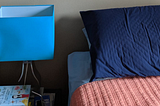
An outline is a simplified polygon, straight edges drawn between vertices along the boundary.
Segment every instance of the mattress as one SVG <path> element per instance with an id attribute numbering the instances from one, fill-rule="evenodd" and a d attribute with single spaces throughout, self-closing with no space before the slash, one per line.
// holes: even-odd
<path id="1" fill-rule="evenodd" d="M 141 77 L 119 78 L 107 80 L 97 81 L 91 82 L 83 85 L 76 89 L 72 96 L 70 106 L 160 106 L 160 76 L 154 76 L 150 77 Z"/>

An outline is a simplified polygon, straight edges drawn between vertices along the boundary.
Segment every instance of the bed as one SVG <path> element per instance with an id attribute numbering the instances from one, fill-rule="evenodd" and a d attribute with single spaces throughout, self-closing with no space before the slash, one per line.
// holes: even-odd
<path id="1" fill-rule="evenodd" d="M 67 105 L 74 106 L 159 106 L 160 104 L 160 54 L 160 6 L 143 6 L 139 7 L 117 8 L 98 10 L 81 11 L 80 13 L 85 27 L 83 31 L 88 41 L 90 51 L 82 52 L 74 52 L 68 56 L 68 63 L 69 85 L 69 104 Z"/>

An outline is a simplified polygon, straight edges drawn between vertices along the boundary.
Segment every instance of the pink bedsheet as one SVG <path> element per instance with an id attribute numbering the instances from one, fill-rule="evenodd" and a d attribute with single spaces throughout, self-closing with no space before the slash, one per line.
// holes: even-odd
<path id="1" fill-rule="evenodd" d="M 148 77 L 144 78 L 140 77 L 130 78 L 120 78 L 108 80 L 98 81 L 93 82 L 85 84 L 79 87 L 73 94 L 71 100 L 70 106 L 160 106 L 160 76 L 156 76 L 158 77 Z"/>

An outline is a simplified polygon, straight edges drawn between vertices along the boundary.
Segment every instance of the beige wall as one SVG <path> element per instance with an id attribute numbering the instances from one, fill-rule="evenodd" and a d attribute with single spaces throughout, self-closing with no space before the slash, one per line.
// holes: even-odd
<path id="1" fill-rule="evenodd" d="M 120 7 L 138 6 L 149 5 L 156 5 L 160 4 L 160 0 L 0 0 L 0 6 L 5 5 L 33 5 L 50 4 L 54 4 L 55 6 L 56 30 L 56 40 L 55 55 L 53 60 L 43 61 L 36 61 L 35 63 L 38 70 L 41 76 L 41 81 L 42 85 L 46 88 L 60 88 L 63 90 L 64 100 L 66 96 L 67 98 L 68 85 L 67 80 L 68 82 L 67 63 L 67 55 L 72 52 L 75 51 L 83 51 L 88 50 L 88 48 L 86 40 L 81 30 L 83 28 L 83 24 L 81 19 L 80 16 L 79 11 L 93 9 L 111 8 Z M 9 84 L 18 84 L 17 81 L 20 75 L 21 69 L 21 62 L 6 62 L 4 63 L 0 63 L 0 85 Z M 36 83 L 33 77 L 29 72 L 27 83 L 31 84 L 34 86 Z"/>

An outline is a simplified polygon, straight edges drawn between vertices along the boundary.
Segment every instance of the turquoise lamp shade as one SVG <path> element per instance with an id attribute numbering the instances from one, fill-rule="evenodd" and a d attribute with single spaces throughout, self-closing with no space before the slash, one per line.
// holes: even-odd
<path id="1" fill-rule="evenodd" d="M 54 53 L 55 30 L 54 21 L 54 5 L 38 5 L 34 6 L 2 6 L 0 9 L 0 61 L 25 61 L 42 60 L 46 60 L 53 59 Z"/>

